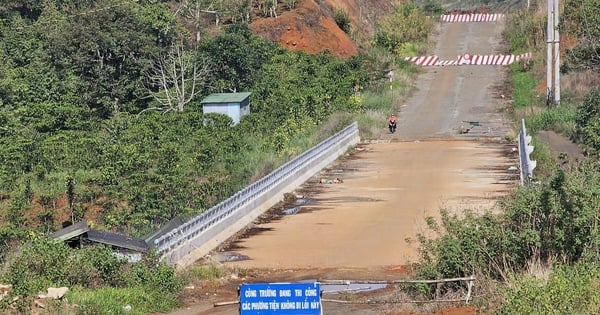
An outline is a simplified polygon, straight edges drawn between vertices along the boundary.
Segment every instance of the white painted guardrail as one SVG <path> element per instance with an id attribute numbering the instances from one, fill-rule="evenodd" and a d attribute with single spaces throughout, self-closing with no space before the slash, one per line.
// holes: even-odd
<path id="1" fill-rule="evenodd" d="M 187 222 L 162 236 L 154 241 L 154 246 L 167 264 L 176 264 L 180 266 L 186 266 L 207 254 L 250 223 L 261 214 L 283 199 L 283 194 L 293 190 L 331 163 L 360 141 L 358 123 L 354 122 L 339 132 L 318 144 L 292 160 L 286 163 L 269 174 Z"/>
<path id="2" fill-rule="evenodd" d="M 527 185 L 532 181 L 533 177 L 532 171 L 536 166 L 536 161 L 530 159 L 529 155 L 533 152 L 534 148 L 532 145 L 530 145 L 532 139 L 530 135 L 527 135 L 525 124 L 525 120 L 522 118 L 522 125 L 521 130 L 519 134 L 519 148 L 518 146 L 520 165 L 520 175 L 521 185 Z"/>

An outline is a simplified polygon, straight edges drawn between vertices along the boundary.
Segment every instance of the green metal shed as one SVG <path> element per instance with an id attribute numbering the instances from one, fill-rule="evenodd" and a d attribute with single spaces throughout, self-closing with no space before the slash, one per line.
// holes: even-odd
<path id="1" fill-rule="evenodd" d="M 239 123 L 242 117 L 250 113 L 250 102 L 249 98 L 251 94 L 250 92 L 242 92 L 238 93 L 215 93 L 208 96 L 201 101 L 203 113 L 217 113 L 226 115 L 232 118 L 235 124 Z"/>

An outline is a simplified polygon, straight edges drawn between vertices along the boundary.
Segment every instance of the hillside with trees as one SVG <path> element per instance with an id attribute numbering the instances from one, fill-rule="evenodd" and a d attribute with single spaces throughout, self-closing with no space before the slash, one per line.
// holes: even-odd
<path id="1" fill-rule="evenodd" d="M 344 61 L 325 54 L 315 55 L 288 51 L 255 35 L 243 24 L 232 25 L 219 34 L 196 42 L 165 3 L 151 1 L 146 3 L 117 2 L 111 4 L 91 2 L 75 6 L 58 3 L 12 5 L 4 7 L 2 39 L 3 68 L 0 89 L 2 104 L 2 148 L 1 185 L 5 221 L 16 226 L 42 227 L 44 232 L 53 230 L 64 220 L 76 220 L 86 217 L 105 227 L 137 235 L 145 234 L 173 217 L 193 215 L 221 200 L 271 169 L 280 161 L 300 151 L 290 140 L 322 124 L 333 112 L 361 110 L 360 105 L 347 103 L 357 87 L 366 84 L 370 71 L 359 56 Z M 225 117 L 203 117 L 199 103 L 202 97 L 214 92 L 230 92 L 252 91 L 252 114 L 237 127 Z M 249 168 L 256 150 L 272 152 L 273 162 L 260 169 Z M 66 194 L 66 181 L 73 183 L 72 197 Z"/>
<path id="2" fill-rule="evenodd" d="M 80 305 L 89 305 L 89 313 L 102 313 L 117 305 L 120 296 L 131 295 L 130 300 L 147 306 L 136 311 L 143 313 L 168 310 L 176 304 L 176 295 L 182 283 L 175 270 L 157 263 L 158 256 L 148 255 L 141 263 L 131 264 L 101 246 L 86 247 L 74 252 L 67 245 L 46 239 L 47 235 L 66 225 L 84 219 L 95 229 L 143 238 L 175 217 L 186 219 L 202 212 L 348 124 L 369 106 L 362 93 L 366 87 L 376 86 L 383 73 L 380 63 L 361 53 L 342 60 L 327 51 L 315 54 L 289 50 L 257 35 L 247 26 L 251 19 L 293 9 L 292 2 L 216 1 L 210 6 L 206 1 L 49 1 L 5 1 L 0 4 L 0 118 L 0 258 L 5 266 L 1 273 L 2 282 L 12 285 L 11 295 L 19 297 L 16 302 L 2 301 L 2 307 L 27 312 L 35 295 L 51 286 L 79 287 L 68 300 Z M 251 92 L 251 113 L 237 125 L 226 115 L 202 113 L 200 101 L 212 92 Z M 377 100 L 375 106 L 385 106 L 390 103 Z M 217 11 L 220 21 L 216 25 L 213 11 Z"/>

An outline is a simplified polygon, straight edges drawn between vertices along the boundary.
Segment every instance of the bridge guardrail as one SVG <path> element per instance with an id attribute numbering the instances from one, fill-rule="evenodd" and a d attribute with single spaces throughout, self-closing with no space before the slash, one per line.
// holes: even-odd
<path id="1" fill-rule="evenodd" d="M 154 245 L 167 263 L 176 263 L 208 241 L 214 238 L 226 229 L 242 220 L 246 222 L 252 220 L 260 214 L 255 214 L 255 209 L 275 198 L 279 201 L 284 193 L 294 189 L 344 153 L 349 146 L 353 146 L 360 141 L 357 121 L 323 141 L 282 166 L 199 215 L 155 240 Z M 230 236 L 237 232 L 233 231 Z"/>

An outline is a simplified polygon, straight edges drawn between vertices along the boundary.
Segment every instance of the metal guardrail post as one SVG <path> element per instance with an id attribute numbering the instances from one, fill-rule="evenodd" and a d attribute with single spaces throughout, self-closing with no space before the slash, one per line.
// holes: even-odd
<path id="1" fill-rule="evenodd" d="M 533 170 L 536 166 L 536 161 L 530 159 L 530 155 L 533 151 L 534 147 L 530 144 L 532 139 L 531 136 L 527 135 L 525 124 L 525 120 L 522 118 L 522 126 L 519 135 L 519 147 L 520 173 L 520 177 L 521 185 L 526 185 L 530 184 L 533 178 Z"/>

